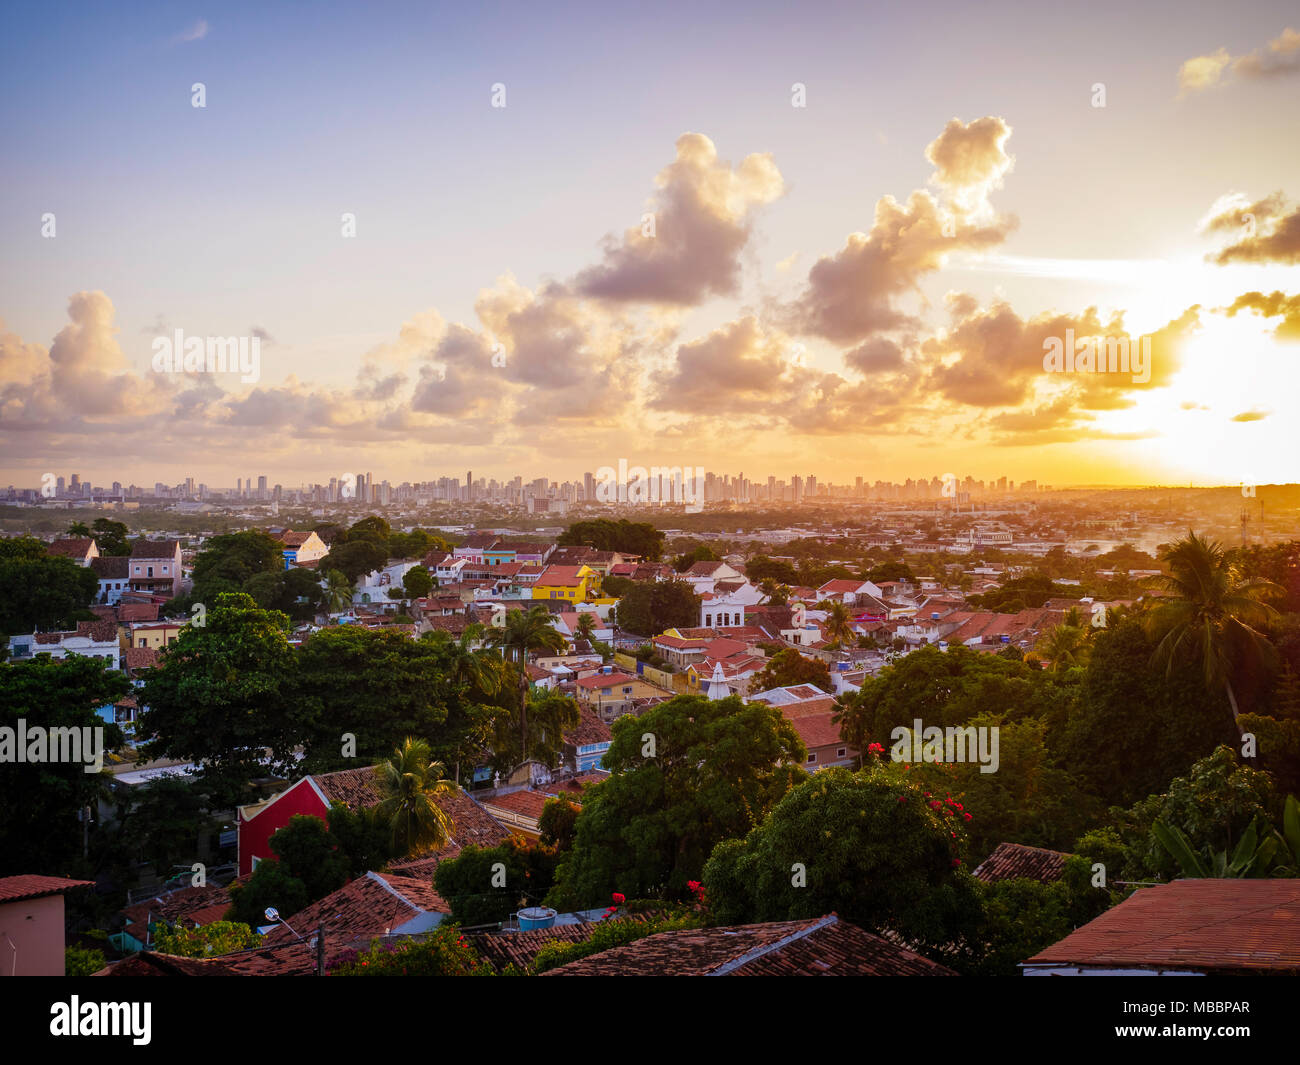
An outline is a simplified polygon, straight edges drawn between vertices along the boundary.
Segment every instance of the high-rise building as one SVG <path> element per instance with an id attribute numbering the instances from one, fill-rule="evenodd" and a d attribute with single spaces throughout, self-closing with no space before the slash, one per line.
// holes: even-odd
<path id="1" fill-rule="evenodd" d="M 266 499 L 267 497 L 268 479 L 266 475 L 261 475 L 258 479 L 257 497 L 260 499 Z"/>

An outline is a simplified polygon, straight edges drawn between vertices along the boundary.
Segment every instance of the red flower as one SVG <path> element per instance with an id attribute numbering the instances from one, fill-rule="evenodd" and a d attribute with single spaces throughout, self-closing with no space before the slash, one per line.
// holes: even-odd
<path id="1" fill-rule="evenodd" d="M 965 820 L 969 822 L 972 820 L 972 815 L 968 813 L 963 814 Z"/>
<path id="2" fill-rule="evenodd" d="M 897 802 L 905 802 L 907 801 L 905 796 L 900 795 L 898 798 Z"/>
<path id="3" fill-rule="evenodd" d="M 615 892 L 611 896 L 614 903 L 622 905 L 625 901 L 625 895 L 621 893 Z"/>
<path id="4" fill-rule="evenodd" d="M 937 809 L 941 807 L 942 804 L 937 800 L 932 800 L 929 805 L 933 808 Z"/>
<path id="5" fill-rule="evenodd" d="M 931 793 L 927 792 L 923 796 L 928 799 L 932 797 Z"/>
<path id="6" fill-rule="evenodd" d="M 954 858 L 952 862 L 952 867 L 954 868 L 958 867 L 962 864 L 960 859 Z"/>
<path id="7" fill-rule="evenodd" d="M 960 811 L 964 809 L 963 805 L 960 803 L 955 803 L 955 808 Z"/>
<path id="8" fill-rule="evenodd" d="M 884 749 L 882 745 L 878 743 L 873 743 L 869 745 L 868 750 L 871 753 L 883 753 Z"/>

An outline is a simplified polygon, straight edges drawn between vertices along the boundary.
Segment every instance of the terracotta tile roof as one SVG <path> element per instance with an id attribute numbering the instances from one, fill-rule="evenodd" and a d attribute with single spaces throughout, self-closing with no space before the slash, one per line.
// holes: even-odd
<path id="1" fill-rule="evenodd" d="M 1025 964 L 1077 965 L 1110 968 L 1161 968 L 1230 974 L 1266 972 L 1300 974 L 1300 881 L 1293 879 L 1192 879 L 1141 888 L 1123 902 L 1031 958 Z"/>
<path id="2" fill-rule="evenodd" d="M 6 903 L 58 894 L 75 888 L 93 887 L 95 882 L 34 874 L 24 874 L 0 878 L 0 903 Z"/>
<path id="3" fill-rule="evenodd" d="M 79 621 L 75 630 L 33 634 L 36 643 L 54 645 L 62 643 L 66 639 L 77 637 L 87 637 L 98 643 L 117 642 L 117 624 L 110 619 L 100 619 L 93 621 Z"/>
<path id="4" fill-rule="evenodd" d="M 324 926 L 327 938 L 342 937 L 348 940 L 363 939 L 391 932 L 428 914 L 450 914 L 450 908 L 427 880 L 388 873 L 369 872 L 286 919 L 287 925 L 306 937 L 311 930 Z M 294 939 L 294 934 L 282 923 L 268 933 L 264 941 L 268 946 Z"/>
<path id="5" fill-rule="evenodd" d="M 157 665 L 159 656 L 157 649 L 145 647 L 130 647 L 125 651 L 124 661 L 126 669 L 130 671 L 140 669 L 151 668 Z"/>
<path id="6" fill-rule="evenodd" d="M 316 974 L 317 961 L 315 951 L 306 943 L 294 940 L 271 949 L 260 947 L 211 958 L 196 959 L 145 951 L 111 964 L 96 976 L 307 976 Z"/>
<path id="7" fill-rule="evenodd" d="M 232 974 L 225 960 L 221 958 L 198 959 L 146 951 L 142 951 L 110 964 L 105 969 L 93 975 L 113 977 L 164 976 L 227 976 Z"/>
<path id="8" fill-rule="evenodd" d="M 180 923 L 187 927 L 205 924 L 221 919 L 231 903 L 230 894 L 226 887 L 214 886 L 188 887 L 125 907 L 121 912 L 126 920 L 125 930 L 141 942 L 147 942 L 147 926 L 150 921 L 160 921 L 168 923 Z"/>
<path id="9" fill-rule="evenodd" d="M 581 565 L 557 565 L 553 564 L 547 566 L 536 580 L 538 585 L 557 587 L 579 587 L 585 579 L 579 572 Z"/>
<path id="10" fill-rule="evenodd" d="M 551 796 L 528 789 L 485 798 L 484 805 L 490 811 L 495 808 L 535 820 L 539 818 L 546 803 Z"/>
<path id="11" fill-rule="evenodd" d="M 884 976 L 957 976 L 953 970 L 850 924 L 836 921 L 780 948 L 761 955 L 731 971 L 728 976 L 826 976 L 849 975 Z"/>
<path id="12" fill-rule="evenodd" d="M 125 556 L 100 556 L 90 560 L 90 567 L 101 580 L 126 580 L 129 575 L 129 559 Z"/>
<path id="13" fill-rule="evenodd" d="M 76 559 L 84 559 L 94 544 L 94 540 L 90 538 L 64 538 L 53 541 L 46 547 L 49 555 L 65 557 Z"/>
<path id="14" fill-rule="evenodd" d="M 179 541 L 173 540 L 152 541 L 143 538 L 133 541 L 132 546 L 131 559 L 169 559 L 174 558 L 179 547 Z"/>
<path id="15" fill-rule="evenodd" d="M 785 714 L 807 749 L 811 753 L 822 747 L 835 746 L 845 746 L 840 727 L 833 719 L 834 714 L 830 711 L 815 713 L 803 713 L 796 716 Z"/>
<path id="16" fill-rule="evenodd" d="M 612 733 L 610 727 L 597 714 L 583 706 L 580 710 L 580 720 L 578 725 L 563 737 L 565 742 L 580 746 L 612 741 Z"/>
<path id="17" fill-rule="evenodd" d="M 543 974 L 561 976 L 624 975 L 957 975 L 948 969 L 852 925 L 843 924 L 833 915 L 819 919 L 664 932 L 569 963 Z"/>
<path id="18" fill-rule="evenodd" d="M 382 799 L 382 790 L 373 765 L 360 768 L 316 775 L 312 779 L 330 803 L 340 802 L 352 809 L 377 805 Z"/>
<path id="19" fill-rule="evenodd" d="M 286 530 L 274 539 L 288 547 L 301 547 L 312 536 L 312 532 L 298 532 Z"/>
<path id="20" fill-rule="evenodd" d="M 595 673 L 589 676 L 579 678 L 575 683 L 582 688 L 594 690 L 617 685 L 623 685 L 640 679 L 631 674 L 619 672 L 612 673 Z"/>
<path id="21" fill-rule="evenodd" d="M 476 800 L 461 790 L 455 795 L 440 800 L 439 805 L 453 820 L 452 837 L 455 843 L 461 846 L 472 844 L 485 848 L 494 847 L 506 841 L 512 834 L 489 814 Z"/>
<path id="22" fill-rule="evenodd" d="M 467 938 L 474 949 L 499 972 L 512 964 L 524 970 L 531 965 L 542 948 L 553 942 L 574 943 L 586 942 L 595 930 L 595 923 L 571 925 L 562 925 L 540 930 L 478 934 L 471 934 Z"/>
<path id="23" fill-rule="evenodd" d="M 460 855 L 462 848 L 456 844 L 451 844 L 432 855 L 391 863 L 386 871 L 403 876 L 432 880 L 436 868 L 441 862 L 453 860 Z"/>
<path id="24" fill-rule="evenodd" d="M 972 875 L 987 882 L 1024 878 L 1046 883 L 1059 880 L 1063 872 L 1066 859 L 1071 855 L 1061 852 L 1006 842 L 999 844 L 989 856 L 974 870 Z"/>
<path id="25" fill-rule="evenodd" d="M 118 608 L 118 618 L 122 623 L 133 622 L 150 622 L 159 620 L 159 603 L 121 603 Z"/>

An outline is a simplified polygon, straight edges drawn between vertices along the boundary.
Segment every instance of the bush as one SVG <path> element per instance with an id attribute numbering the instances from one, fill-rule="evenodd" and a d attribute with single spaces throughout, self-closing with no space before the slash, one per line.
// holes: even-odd
<path id="1" fill-rule="evenodd" d="M 535 957 L 531 971 L 535 975 L 556 967 L 662 932 L 700 926 L 700 919 L 692 914 L 655 921 L 638 921 L 614 918 L 599 922 L 588 939 L 582 942 L 552 942 L 545 945 Z"/>
<path id="2" fill-rule="evenodd" d="M 490 976 L 496 973 L 469 945 L 455 925 L 443 924 L 421 941 L 407 940 L 399 942 L 374 939 L 366 952 L 345 951 L 331 960 L 326 968 L 328 976 Z"/>
<path id="3" fill-rule="evenodd" d="M 105 967 L 107 963 L 104 953 L 100 950 L 69 947 L 65 949 L 65 972 L 68 977 L 80 977 L 89 976 Z"/>

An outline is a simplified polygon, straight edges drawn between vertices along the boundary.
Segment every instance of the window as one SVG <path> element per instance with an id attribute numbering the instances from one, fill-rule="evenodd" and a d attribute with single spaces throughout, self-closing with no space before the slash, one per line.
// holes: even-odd
<path id="1" fill-rule="evenodd" d="M 810 764 L 816 762 L 816 754 L 812 753 L 807 756 L 807 762 Z"/>
<path id="2" fill-rule="evenodd" d="M 148 566 L 147 569 L 147 576 L 152 578 L 153 574 L 153 566 Z"/>
<path id="3" fill-rule="evenodd" d="M 837 750 L 837 757 L 842 757 L 846 756 L 846 748 L 842 747 Z"/>

